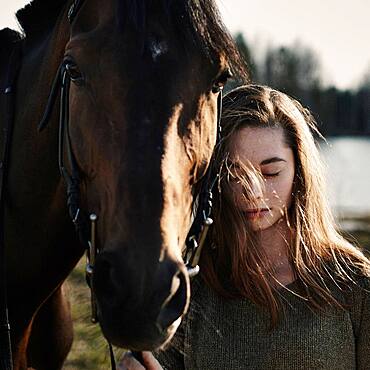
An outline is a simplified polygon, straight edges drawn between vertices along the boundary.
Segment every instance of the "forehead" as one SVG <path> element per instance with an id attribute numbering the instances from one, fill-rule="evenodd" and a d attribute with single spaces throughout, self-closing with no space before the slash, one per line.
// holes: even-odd
<path id="1" fill-rule="evenodd" d="M 265 127 L 267 128 L 245 127 L 235 132 L 230 139 L 229 148 L 231 159 L 237 160 L 238 159 L 243 161 L 248 160 L 254 165 L 259 165 L 264 160 L 269 158 L 278 157 L 287 160 L 289 160 L 293 154 L 292 151 L 285 142 L 284 131 L 281 127 L 275 128 Z"/>

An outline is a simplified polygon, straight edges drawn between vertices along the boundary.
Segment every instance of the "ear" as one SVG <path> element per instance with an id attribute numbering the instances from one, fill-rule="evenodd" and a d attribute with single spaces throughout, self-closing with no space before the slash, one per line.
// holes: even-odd
<path id="1" fill-rule="evenodd" d="M 0 69 L 1 77 L 0 75 L 1 81 L 4 77 L 3 74 L 6 74 L 8 62 L 15 43 L 21 40 L 21 35 L 17 32 L 8 28 L 6 28 L 0 31 Z"/>

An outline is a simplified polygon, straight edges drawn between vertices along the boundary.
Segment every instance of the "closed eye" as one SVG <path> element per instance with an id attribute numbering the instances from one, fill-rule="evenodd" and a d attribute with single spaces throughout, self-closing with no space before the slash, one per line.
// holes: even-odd
<path id="1" fill-rule="evenodd" d="M 278 176 L 279 175 L 281 171 L 277 171 L 279 172 L 271 173 L 265 173 L 261 174 L 266 178 L 269 178 Z"/>

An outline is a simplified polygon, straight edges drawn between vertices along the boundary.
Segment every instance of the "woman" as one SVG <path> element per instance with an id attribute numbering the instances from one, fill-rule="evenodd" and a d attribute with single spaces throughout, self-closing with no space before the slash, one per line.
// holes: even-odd
<path id="1" fill-rule="evenodd" d="M 282 93 L 264 86 L 251 85 L 238 88 L 226 95 L 223 102 L 222 139 L 215 157 L 214 166 L 220 173 L 219 185 L 215 195 L 215 223 L 201 259 L 201 276 L 193 281 L 191 306 L 170 347 L 155 354 L 157 360 L 149 353 L 143 353 L 146 369 L 284 369 L 306 369 L 345 370 L 370 368 L 370 299 L 369 288 L 370 262 L 359 249 L 346 241 L 337 231 L 326 200 L 321 163 L 312 133 L 317 133 L 312 116 L 296 101 Z M 122 363 L 129 369 L 144 369 L 132 357 L 126 356 Z"/>

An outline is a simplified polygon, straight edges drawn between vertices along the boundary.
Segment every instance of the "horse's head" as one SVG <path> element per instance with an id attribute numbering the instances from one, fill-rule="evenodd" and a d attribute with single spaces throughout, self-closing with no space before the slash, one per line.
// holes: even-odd
<path id="1" fill-rule="evenodd" d="M 213 88 L 226 82 L 229 68 L 236 70 L 240 66 L 234 45 L 222 26 L 211 1 L 143 1 L 113 0 L 109 1 L 85 0 L 73 19 L 70 38 L 65 48 L 65 57 L 71 79 L 69 113 L 69 132 L 72 150 L 82 175 L 83 210 L 87 213 L 97 213 L 97 243 L 100 250 L 94 271 L 93 286 L 97 294 L 99 319 L 104 333 L 114 344 L 140 350 L 158 347 L 171 337 L 188 305 L 189 297 L 189 280 L 182 258 L 182 248 L 190 226 L 195 184 L 199 181 L 207 169 L 216 140 L 217 104 L 218 93 Z"/>

